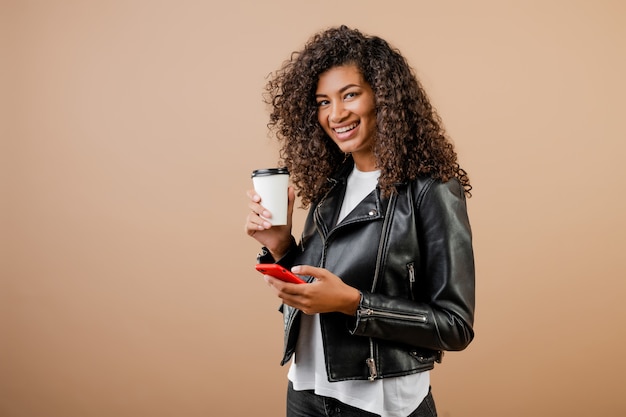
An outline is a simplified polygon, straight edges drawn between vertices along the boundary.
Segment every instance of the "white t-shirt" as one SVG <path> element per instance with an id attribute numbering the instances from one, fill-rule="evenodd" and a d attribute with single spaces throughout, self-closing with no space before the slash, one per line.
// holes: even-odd
<path id="1" fill-rule="evenodd" d="M 319 316 L 302 314 L 300 332 L 296 348 L 296 352 L 287 375 L 295 390 L 314 390 L 316 394 L 334 398 L 342 402 L 360 409 L 386 417 L 405 417 L 417 408 L 428 393 L 430 382 L 430 375 L 428 371 L 410 375 L 374 380 L 356 380 L 329 382 L 326 370 Z M 346 194 L 340 211 L 339 222 L 346 216 L 376 187 L 380 171 L 362 172 L 355 168 L 348 178 Z"/>

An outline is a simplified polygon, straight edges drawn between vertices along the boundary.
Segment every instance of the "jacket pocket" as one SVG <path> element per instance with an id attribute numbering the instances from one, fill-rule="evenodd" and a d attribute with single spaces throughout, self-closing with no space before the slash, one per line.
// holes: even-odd
<path id="1" fill-rule="evenodd" d="M 411 300 L 415 300 L 414 289 L 416 280 L 415 273 L 415 267 L 414 262 L 411 262 L 407 264 L 408 279 L 409 289 L 409 295 Z"/>

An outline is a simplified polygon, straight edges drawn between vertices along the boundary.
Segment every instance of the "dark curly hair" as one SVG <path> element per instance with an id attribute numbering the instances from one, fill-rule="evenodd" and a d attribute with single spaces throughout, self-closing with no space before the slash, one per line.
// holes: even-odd
<path id="1" fill-rule="evenodd" d="M 424 175 L 445 181 L 457 177 L 469 197 L 471 188 L 467 173 L 459 166 L 454 148 L 446 135 L 440 118 L 430 103 L 426 93 L 405 58 L 384 40 L 375 36 L 366 36 L 358 30 L 340 26 L 317 33 L 308 41 L 303 50 L 293 53 L 280 69 L 271 74 L 266 86 L 265 104 L 272 105 L 268 127 L 282 144 L 280 152 L 281 163 L 288 168 L 304 207 L 321 198 L 331 185 L 327 180 L 342 163 L 346 157 L 324 131 L 317 120 L 316 90 L 319 76 L 330 68 L 346 65 L 355 65 L 374 92 L 377 122 L 377 136 L 373 151 L 380 173 L 379 186 L 383 195 L 388 196 L 395 191 L 395 185 Z"/>

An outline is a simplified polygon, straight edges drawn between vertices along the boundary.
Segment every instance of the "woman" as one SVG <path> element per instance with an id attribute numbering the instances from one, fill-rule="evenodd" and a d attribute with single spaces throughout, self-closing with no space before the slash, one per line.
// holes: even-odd
<path id="1" fill-rule="evenodd" d="M 318 33 L 273 75 L 267 85 L 267 101 L 272 107 L 269 125 L 282 143 L 281 155 L 304 207 L 311 207 L 299 243 L 291 236 L 291 218 L 295 197 L 294 188 L 289 189 L 289 224 L 273 227 L 260 216 L 271 217 L 256 192 L 248 191 L 250 211 L 246 223 L 246 232 L 264 246 L 257 262 L 281 264 L 309 281 L 307 285 L 290 284 L 265 275 L 267 283 L 281 300 L 285 326 L 285 345 L 282 365 L 290 361 L 287 407 L 287 416 L 328 416 L 336 414 L 362 416 L 435 416 L 436 412 L 430 389 L 429 371 L 440 361 L 444 350 L 462 350 L 473 340 L 474 290 L 474 261 L 465 199 L 472 187 L 423 89 L 404 57 L 382 39 L 343 26 Z"/>

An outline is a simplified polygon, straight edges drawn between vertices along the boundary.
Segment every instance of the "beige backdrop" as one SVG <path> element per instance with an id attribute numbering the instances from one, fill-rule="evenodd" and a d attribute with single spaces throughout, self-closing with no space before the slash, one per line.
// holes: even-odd
<path id="1" fill-rule="evenodd" d="M 343 23 L 385 37 L 409 58 L 438 108 L 475 187 L 469 207 L 475 238 L 478 288 L 475 342 L 464 352 L 448 354 L 432 375 L 440 417 L 530 416 L 624 416 L 626 270 L 623 259 L 626 203 L 624 194 L 626 34 L 626 5 L 620 1 L 485 1 L 296 1 L 292 0 L 166 1 L 1 1 L 1 145 L 0 417 L 283 416 L 286 368 L 279 367 L 282 324 L 276 301 L 253 268 L 258 245 L 242 233 L 251 169 L 276 165 L 276 146 L 266 132 L 267 111 L 260 99 L 266 76 L 319 29 Z"/>

